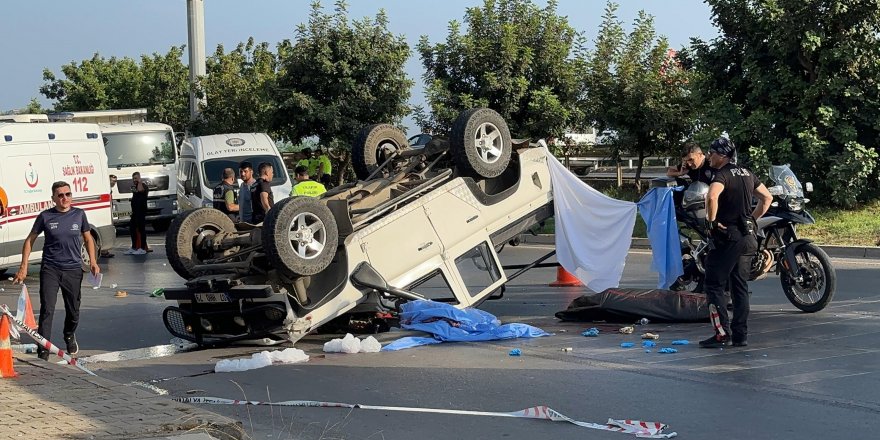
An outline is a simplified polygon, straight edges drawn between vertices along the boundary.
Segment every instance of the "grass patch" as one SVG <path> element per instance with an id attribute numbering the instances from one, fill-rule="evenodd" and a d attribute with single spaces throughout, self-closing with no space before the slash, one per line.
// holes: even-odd
<path id="1" fill-rule="evenodd" d="M 859 208 L 851 210 L 825 208 L 807 209 L 816 220 L 816 224 L 801 226 L 798 231 L 802 237 L 811 239 L 820 244 L 831 245 L 865 246 L 880 246 L 880 201 L 874 201 Z"/>
<path id="2" fill-rule="evenodd" d="M 816 224 L 800 226 L 798 230 L 801 237 L 810 239 L 822 245 L 860 246 L 865 247 L 880 246 L 880 201 L 875 201 L 855 209 L 847 210 L 823 207 L 807 209 L 816 218 Z M 613 183 L 605 187 L 596 187 L 608 196 L 621 200 L 637 202 L 645 192 L 638 192 L 633 186 L 627 185 L 618 189 Z M 646 238 L 646 224 L 638 214 L 632 237 Z M 537 232 L 544 234 L 553 234 L 555 230 L 554 218 L 550 218 Z"/>

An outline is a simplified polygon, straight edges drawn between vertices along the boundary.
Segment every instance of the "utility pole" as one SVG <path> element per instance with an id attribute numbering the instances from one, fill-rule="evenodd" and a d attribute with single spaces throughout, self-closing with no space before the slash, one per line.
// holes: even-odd
<path id="1" fill-rule="evenodd" d="M 204 19 L 204 0 L 187 0 L 188 40 L 189 63 L 190 79 L 190 99 L 189 104 L 191 121 L 195 121 L 199 119 L 199 105 L 206 106 L 206 98 L 197 96 L 195 89 L 195 85 L 199 77 L 205 75 L 206 71 Z"/>

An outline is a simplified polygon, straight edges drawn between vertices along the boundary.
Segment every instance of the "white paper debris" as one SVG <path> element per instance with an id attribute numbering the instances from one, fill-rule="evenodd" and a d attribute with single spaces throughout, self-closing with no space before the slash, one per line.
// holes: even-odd
<path id="1" fill-rule="evenodd" d="M 253 354 L 250 358 L 244 358 L 224 360 L 219 361 L 215 366 L 215 372 L 238 372 L 261 368 L 277 363 L 289 364 L 294 363 L 305 362 L 309 360 L 309 356 L 305 354 L 302 350 L 294 348 L 287 349 L 273 352 L 265 351 Z"/>
<path id="2" fill-rule="evenodd" d="M 348 353 L 379 352 L 381 348 L 381 344 L 372 336 L 367 337 L 362 341 L 349 333 L 342 339 L 337 338 L 327 342 L 324 345 L 323 351 L 330 353 Z"/>

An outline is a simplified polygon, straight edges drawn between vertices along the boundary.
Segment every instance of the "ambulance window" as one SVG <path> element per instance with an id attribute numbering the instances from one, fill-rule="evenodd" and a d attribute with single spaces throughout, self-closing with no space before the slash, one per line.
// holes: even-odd
<path id="1" fill-rule="evenodd" d="M 471 296 L 475 296 L 483 291 L 492 284 L 501 278 L 500 270 L 496 264 L 487 242 L 484 242 L 455 259 L 455 264 L 468 291 Z"/>

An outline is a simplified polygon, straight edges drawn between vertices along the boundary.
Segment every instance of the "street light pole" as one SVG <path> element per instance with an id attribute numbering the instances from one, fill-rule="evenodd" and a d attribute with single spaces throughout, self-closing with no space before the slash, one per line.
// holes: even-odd
<path id="1" fill-rule="evenodd" d="M 188 40 L 190 83 L 191 88 L 189 105 L 191 122 L 198 120 L 200 114 L 199 107 L 206 105 L 206 98 L 197 96 L 195 89 L 195 85 L 199 77 L 206 74 L 205 42 L 204 33 L 204 0 L 187 0 Z"/>

